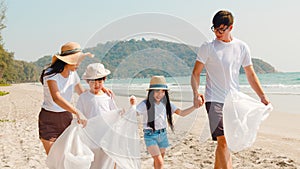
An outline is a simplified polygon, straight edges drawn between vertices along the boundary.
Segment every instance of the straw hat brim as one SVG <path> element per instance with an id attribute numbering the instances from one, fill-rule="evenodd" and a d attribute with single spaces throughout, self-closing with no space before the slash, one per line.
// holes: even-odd
<path id="1" fill-rule="evenodd" d="M 169 90 L 168 86 L 165 84 L 152 84 L 152 86 L 151 84 L 147 90 L 146 88 L 147 91 L 152 90 Z"/>
<path id="2" fill-rule="evenodd" d="M 169 88 L 168 87 L 165 79 L 164 76 L 152 76 L 151 81 L 150 79 L 150 84 L 148 89 L 146 89 L 147 91 L 150 90 L 169 90 Z"/>
<path id="3" fill-rule="evenodd" d="M 153 90 L 165 90 L 169 91 L 171 89 L 167 88 L 150 88 L 146 89 L 146 91 Z"/>
<path id="4" fill-rule="evenodd" d="M 78 64 L 87 56 L 91 57 L 91 58 L 95 56 L 89 52 L 85 53 L 81 52 L 78 52 L 76 53 L 64 56 L 61 56 L 57 54 L 55 55 L 53 55 L 51 64 L 53 64 L 57 59 L 61 60 L 66 63 L 71 65 L 75 65 Z"/>

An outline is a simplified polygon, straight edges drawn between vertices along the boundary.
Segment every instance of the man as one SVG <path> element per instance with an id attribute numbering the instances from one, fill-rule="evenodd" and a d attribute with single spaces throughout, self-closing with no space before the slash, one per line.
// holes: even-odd
<path id="1" fill-rule="evenodd" d="M 194 106 L 199 107 L 205 104 L 208 115 L 211 133 L 213 140 L 217 141 L 217 146 L 215 154 L 215 169 L 223 168 L 222 169 L 232 168 L 232 162 L 229 149 L 228 149 L 224 135 L 223 126 L 223 120 L 222 109 L 226 94 L 231 90 L 239 90 L 239 71 L 241 66 L 244 68 L 248 82 L 261 100 L 261 102 L 267 105 L 269 102 L 263 91 L 259 81 L 255 73 L 253 68 L 249 49 L 246 43 L 233 37 L 231 34 L 233 27 L 233 15 L 228 11 L 221 10 L 215 14 L 213 21 L 213 25 L 211 28 L 216 37 L 213 41 L 204 43 L 200 48 L 198 54 L 191 77 L 191 84 L 194 95 Z M 200 74 L 205 66 L 206 72 L 206 82 L 205 97 L 201 94 L 198 93 L 198 89 L 200 82 Z"/>

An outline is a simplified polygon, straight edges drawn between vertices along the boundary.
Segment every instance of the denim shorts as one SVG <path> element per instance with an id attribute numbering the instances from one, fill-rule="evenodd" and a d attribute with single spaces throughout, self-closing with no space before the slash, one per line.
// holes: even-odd
<path id="1" fill-rule="evenodd" d="M 166 129 L 162 129 L 153 131 L 154 130 L 148 129 L 144 129 L 144 139 L 146 146 L 147 147 L 156 145 L 160 148 L 165 148 L 169 147 L 169 143 L 168 141 Z"/>

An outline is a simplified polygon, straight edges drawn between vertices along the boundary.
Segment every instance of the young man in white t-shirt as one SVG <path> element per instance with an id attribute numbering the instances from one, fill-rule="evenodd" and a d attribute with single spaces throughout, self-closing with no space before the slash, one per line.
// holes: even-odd
<path id="1" fill-rule="evenodd" d="M 259 81 L 253 69 L 251 58 L 250 51 L 246 43 L 233 37 L 231 34 L 233 27 L 233 15 L 228 11 L 221 10 L 214 15 L 212 30 L 214 32 L 216 37 L 213 41 L 204 43 L 200 48 L 198 54 L 191 77 L 191 84 L 194 95 L 194 107 L 200 107 L 205 103 L 210 125 L 210 128 L 213 140 L 217 141 L 216 155 L 215 160 L 215 169 L 220 168 L 224 169 L 227 168 L 232 168 L 232 163 L 229 150 L 226 143 L 223 130 L 223 119 L 222 110 L 225 97 L 230 90 L 239 90 L 239 72 L 241 65 L 244 69 L 249 83 L 261 100 L 261 102 L 267 105 L 269 102 L 263 91 Z M 205 96 L 198 93 L 198 89 L 200 82 L 200 74 L 204 67 L 206 70 L 206 81 Z"/>

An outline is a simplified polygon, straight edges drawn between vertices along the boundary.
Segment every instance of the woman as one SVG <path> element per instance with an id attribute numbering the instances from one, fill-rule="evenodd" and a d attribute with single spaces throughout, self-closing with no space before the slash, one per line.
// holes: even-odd
<path id="1" fill-rule="evenodd" d="M 70 124 L 73 118 L 73 114 L 77 117 L 78 123 L 85 126 L 86 122 L 86 118 L 70 103 L 74 89 L 79 96 L 84 90 L 80 83 L 80 79 L 76 71 L 77 68 L 86 55 L 87 56 L 93 57 L 93 55 L 89 53 L 83 53 L 79 44 L 75 42 L 68 42 L 61 47 L 61 53 L 53 56 L 51 65 L 42 71 L 41 75 L 40 80 L 43 85 L 44 95 L 44 99 L 41 110 L 39 114 L 39 136 L 42 142 L 45 149 L 47 156 L 52 145 L 55 141 L 60 135 Z"/>

